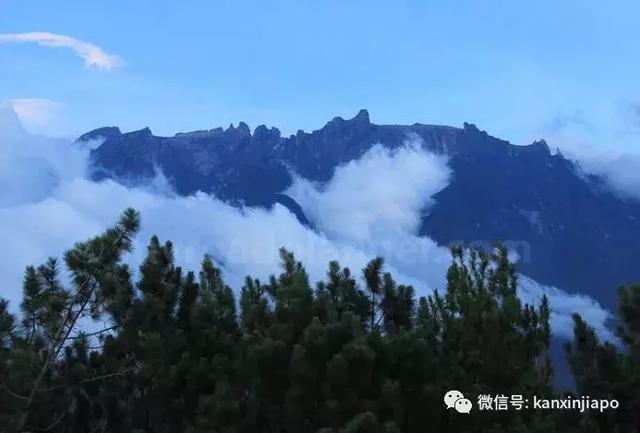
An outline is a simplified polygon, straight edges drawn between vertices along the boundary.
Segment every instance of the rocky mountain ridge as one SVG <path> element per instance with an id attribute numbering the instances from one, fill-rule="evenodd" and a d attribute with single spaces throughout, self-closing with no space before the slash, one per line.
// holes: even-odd
<path id="1" fill-rule="evenodd" d="M 201 190 L 233 203 L 269 207 L 278 201 L 292 210 L 302 222 L 308 224 L 304 212 L 291 198 L 282 194 L 292 182 L 292 170 L 303 177 L 318 182 L 328 181 L 337 166 L 360 157 L 376 142 L 392 148 L 402 145 L 406 140 L 418 140 L 427 150 L 448 156 L 453 175 L 450 184 L 435 196 L 435 204 L 423 218 L 421 232 L 444 246 L 457 241 L 465 244 L 488 245 L 496 238 L 510 243 L 523 258 L 519 270 L 542 283 L 588 294 L 613 309 L 616 286 L 640 280 L 640 268 L 636 262 L 640 247 L 640 202 L 621 198 L 608 188 L 601 178 L 581 174 L 574 162 L 564 158 L 560 152 L 552 153 L 543 139 L 526 146 L 518 146 L 494 137 L 466 122 L 462 128 L 424 124 L 400 125 L 379 125 L 371 123 L 367 110 L 361 110 L 353 119 L 335 118 L 318 130 L 283 137 L 277 128 L 260 125 L 252 131 L 244 121 L 235 126 L 177 134 L 172 137 L 156 137 L 149 128 L 124 134 L 116 127 L 101 128 L 83 135 L 79 140 L 93 140 L 101 137 L 104 141 L 91 155 L 94 179 L 134 180 L 153 177 L 159 167 L 182 196 Z"/>

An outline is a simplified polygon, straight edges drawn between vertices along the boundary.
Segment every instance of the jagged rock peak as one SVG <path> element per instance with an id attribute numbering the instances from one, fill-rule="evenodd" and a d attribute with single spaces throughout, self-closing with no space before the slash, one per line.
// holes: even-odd
<path id="1" fill-rule="evenodd" d="M 280 130 L 274 127 L 268 128 L 263 123 L 255 128 L 253 135 L 254 138 L 259 139 L 265 138 L 271 136 L 276 138 L 280 138 L 281 134 Z"/>
<path id="2" fill-rule="evenodd" d="M 476 125 L 472 123 L 464 122 L 463 124 L 463 128 L 465 131 L 474 132 L 480 132 Z"/>
<path id="3" fill-rule="evenodd" d="M 362 108 L 352 120 L 353 121 L 360 123 L 364 123 L 368 124 L 370 123 L 370 119 L 369 115 L 368 110 Z"/>
<path id="4" fill-rule="evenodd" d="M 145 128 L 135 131 L 130 132 L 125 134 L 125 135 L 136 136 L 152 136 L 153 134 L 150 128 L 149 127 L 145 127 Z"/>
<path id="5" fill-rule="evenodd" d="M 365 125 L 369 125 L 370 123 L 369 112 L 365 109 L 361 109 L 352 119 L 346 120 L 339 116 L 336 117 L 327 123 L 327 126 L 331 127 L 332 126 L 337 126 L 346 124 Z"/>
<path id="6" fill-rule="evenodd" d="M 243 136 L 247 135 L 250 136 L 251 134 L 251 130 L 247 123 L 246 123 L 242 121 L 241 120 L 236 128 L 233 123 L 230 124 L 228 128 L 223 132 L 227 133 L 238 133 Z"/>
<path id="7" fill-rule="evenodd" d="M 540 139 L 535 141 L 528 146 L 532 151 L 540 153 L 546 155 L 550 155 L 551 153 L 550 149 L 547 143 L 544 139 Z"/>
<path id="8" fill-rule="evenodd" d="M 84 142 L 88 141 L 113 138 L 122 135 L 121 130 L 117 127 L 102 127 L 91 131 L 84 134 L 77 139 L 78 142 Z"/>
<path id="9" fill-rule="evenodd" d="M 238 130 L 245 135 L 250 135 L 251 133 L 251 131 L 249 127 L 245 122 L 241 121 L 242 122 L 239 122 Z"/>

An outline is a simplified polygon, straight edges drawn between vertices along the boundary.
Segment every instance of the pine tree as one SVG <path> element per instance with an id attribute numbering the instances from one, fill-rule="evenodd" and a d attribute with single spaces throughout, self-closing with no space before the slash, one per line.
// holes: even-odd
<path id="1" fill-rule="evenodd" d="M 86 242 L 81 242 L 65 253 L 65 263 L 71 275 L 72 283 L 70 288 L 64 288 L 58 279 L 59 269 L 57 260 L 51 259 L 37 269 L 29 268 L 25 271 L 24 300 L 22 307 L 24 318 L 23 323 L 24 331 L 20 341 L 15 344 L 22 349 L 17 351 L 17 356 L 28 362 L 29 368 L 11 372 L 12 377 L 21 377 L 19 390 L 15 394 L 19 396 L 21 409 L 9 423 L 8 430 L 22 431 L 26 428 L 53 428 L 64 420 L 77 402 L 76 395 L 67 396 L 64 391 L 68 374 L 57 374 L 59 356 L 65 352 L 71 339 L 81 337 L 82 331 L 78 329 L 81 321 L 88 318 L 99 319 L 104 311 L 103 300 L 111 286 L 118 283 L 118 264 L 123 254 L 131 250 L 133 237 L 138 230 L 140 222 L 138 212 L 129 208 L 123 214 L 118 224 L 101 235 Z M 92 380 L 87 376 L 82 382 Z"/>
<path id="2" fill-rule="evenodd" d="M 370 298 L 370 309 L 369 313 L 370 329 L 372 333 L 376 326 L 376 318 L 379 306 L 378 299 L 382 290 L 382 270 L 384 263 L 384 259 L 381 257 L 377 257 L 368 263 L 362 272 Z"/>
<path id="3" fill-rule="evenodd" d="M 0 300 L 0 432 L 43 430 L 53 432 L 280 433 L 284 432 L 367 433 L 481 432 L 632 431 L 638 430 L 640 331 L 640 287 L 621 289 L 619 345 L 602 341 L 583 319 L 575 315 L 575 338 L 567 350 L 578 394 L 620 399 L 626 405 L 615 412 L 573 414 L 532 411 L 497 413 L 473 411 L 469 416 L 457 416 L 443 407 L 443 392 L 455 386 L 473 400 L 478 393 L 557 396 L 550 385 L 552 371 L 548 354 L 551 331 L 549 301 L 544 296 L 537 305 L 523 304 L 518 297 L 518 280 L 514 265 L 500 244 L 492 254 L 453 248 L 446 289 L 415 300 L 415 289 L 396 281 L 384 268 L 383 258 L 375 258 L 363 269 L 361 280 L 335 262 L 330 262 L 326 278 L 312 288 L 305 268 L 289 250 L 281 249 L 281 271 L 264 283 L 247 276 L 238 302 L 212 257 L 205 256 L 199 273 L 185 272 L 175 262 L 172 244 L 152 237 L 135 284 L 132 271 L 121 261 L 140 223 L 136 211 L 128 210 L 116 227 L 89 241 L 77 244 L 65 256 L 64 266 L 55 259 L 25 270 L 20 318 L 11 315 L 6 301 Z M 72 285 L 61 284 L 63 269 L 71 271 Z M 103 325 L 96 331 L 82 330 L 92 319 Z"/>
<path id="4" fill-rule="evenodd" d="M 640 285 L 619 288 L 620 323 L 617 333 L 621 347 L 610 341 L 601 342 L 594 329 L 587 324 L 579 314 L 574 314 L 574 340 L 566 346 L 569 363 L 576 382 L 576 390 L 579 395 L 600 399 L 616 399 L 620 404 L 620 408 L 614 411 L 589 413 L 583 422 L 600 432 L 611 431 L 637 431 L 640 427 L 640 353 Z"/>

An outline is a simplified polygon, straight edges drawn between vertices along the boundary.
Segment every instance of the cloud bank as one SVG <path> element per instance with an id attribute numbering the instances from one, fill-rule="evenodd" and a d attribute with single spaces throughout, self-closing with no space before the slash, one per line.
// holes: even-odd
<path id="1" fill-rule="evenodd" d="M 58 256 L 75 241 L 95 235 L 114 222 L 124 207 L 133 206 L 142 212 L 142 230 L 135 242 L 135 251 L 127 258 L 135 269 L 144 256 L 146 244 L 152 234 L 174 242 L 177 262 L 188 269 L 198 270 L 203 254 L 210 253 L 222 267 L 229 284 L 238 290 L 246 274 L 263 279 L 278 271 L 278 248 L 285 245 L 305 264 L 313 282 L 325 277 L 328 261 L 336 259 L 356 273 L 375 255 L 384 255 L 388 267 L 399 282 L 414 285 L 419 295 L 427 295 L 435 288 L 444 289 L 449 252 L 429 238 L 418 236 L 420 216 L 429 210 L 432 195 L 447 185 L 450 173 L 446 160 L 425 152 L 415 141 L 393 151 L 377 145 L 360 159 L 337 168 L 331 180 L 323 185 L 315 185 L 304 179 L 297 179 L 288 191 L 305 208 L 317 231 L 304 227 L 284 206 L 276 205 L 271 209 L 236 208 L 201 192 L 189 197 L 175 196 L 161 179 L 151 185 L 128 187 L 113 181 L 97 183 L 86 179 L 89 148 L 30 135 L 23 130 L 15 113 L 0 109 L 0 236 L 4 243 L 0 266 L 0 292 L 16 308 L 20 298 L 22 273 L 26 265 L 42 263 L 49 256 Z M 554 332 L 561 337 L 572 336 L 570 313 L 578 311 L 606 338 L 610 335 L 605 325 L 609 315 L 595 301 L 522 278 L 520 293 L 528 302 L 538 302 L 543 293 L 548 295 L 553 309 L 552 324 Z"/>
<path id="2" fill-rule="evenodd" d="M 28 33 L 0 34 L 0 43 L 35 43 L 41 46 L 59 48 L 68 48 L 74 51 L 77 55 L 83 59 L 84 63 L 87 68 L 95 68 L 108 71 L 116 67 L 122 66 L 123 62 L 121 58 L 115 55 L 108 54 L 99 47 L 93 44 L 73 38 L 69 36 L 45 32 L 26 32 Z"/>
<path id="3" fill-rule="evenodd" d="M 13 110 L 16 114 L 25 128 L 31 132 L 40 132 L 45 130 L 54 122 L 59 118 L 59 112 L 62 107 L 61 103 L 47 99 L 41 98 L 16 98 L 6 102 Z"/>
<path id="4" fill-rule="evenodd" d="M 336 170 L 330 182 L 323 186 L 317 186 L 302 178 L 297 178 L 293 185 L 287 192 L 301 205 L 322 231 L 333 236 L 363 242 L 378 236 L 383 236 L 390 231 L 416 233 L 421 223 L 421 213 L 433 203 L 432 196 L 446 186 L 449 182 L 450 170 L 444 157 L 424 152 L 419 141 L 415 140 L 406 142 L 404 147 L 394 150 L 389 150 L 378 144 L 372 147 L 361 159 L 352 161 Z"/>
<path id="5" fill-rule="evenodd" d="M 598 157 L 579 157 L 578 161 L 582 170 L 588 173 L 599 175 L 604 178 L 615 191 L 625 198 L 640 199 L 640 154 L 625 154 L 619 155 L 603 154 Z"/>
<path id="6" fill-rule="evenodd" d="M 626 199 L 640 199 L 640 153 L 636 147 L 640 131 L 640 105 L 636 103 L 625 103 L 614 113 L 603 112 L 598 116 L 589 116 L 578 110 L 568 114 L 564 113 L 557 115 L 541 128 L 540 133 L 547 138 L 551 148 L 555 149 L 559 148 L 564 156 L 578 163 L 579 172 L 584 175 L 596 175 L 604 179 L 613 192 Z M 602 117 L 610 117 L 616 125 L 604 127 Z"/>
<path id="7" fill-rule="evenodd" d="M 564 156 L 576 162 L 580 173 L 584 175 L 592 174 L 600 177 L 605 180 L 613 192 L 625 199 L 640 199 L 640 153 L 623 152 L 599 149 L 581 141 L 565 139 L 557 139 L 553 144 L 559 147 Z"/>

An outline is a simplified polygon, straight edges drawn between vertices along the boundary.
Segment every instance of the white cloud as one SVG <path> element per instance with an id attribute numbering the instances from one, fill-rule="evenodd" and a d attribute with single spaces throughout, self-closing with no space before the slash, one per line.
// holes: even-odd
<path id="1" fill-rule="evenodd" d="M 542 285 L 528 277 L 519 275 L 519 297 L 525 302 L 533 304 L 539 302 L 543 295 L 547 296 L 552 309 L 551 322 L 554 333 L 568 339 L 573 337 L 573 326 L 572 313 L 579 313 L 586 322 L 591 325 L 602 339 L 616 342 L 617 338 L 607 326 L 608 322 L 612 319 L 612 315 L 596 301 L 586 296 L 578 294 L 570 294 L 555 287 Z"/>
<path id="2" fill-rule="evenodd" d="M 331 180 L 326 185 L 316 185 L 302 178 L 296 178 L 294 183 L 286 192 L 298 202 L 314 225 L 334 243 L 355 246 L 369 259 L 375 256 L 383 256 L 389 265 L 399 272 L 407 283 L 414 284 L 419 292 L 426 294 L 437 288 L 444 288 L 446 270 L 451 261 L 448 249 L 438 246 L 431 238 L 418 236 L 418 232 L 422 215 L 432 203 L 432 196 L 448 184 L 450 173 L 446 158 L 426 152 L 421 147 L 421 142 L 414 139 L 408 141 L 400 148 L 392 150 L 377 144 L 358 160 L 352 161 L 336 169 Z M 429 264 L 425 266 L 425 257 L 429 258 Z"/>
<path id="3" fill-rule="evenodd" d="M 2 296 L 10 299 L 15 309 L 19 300 L 22 275 L 25 265 L 42 263 L 49 256 L 58 256 L 75 241 L 97 234 L 114 222 L 124 207 L 133 206 L 142 212 L 142 231 L 135 241 L 135 252 L 127 259 L 135 268 L 144 256 L 146 243 L 152 234 L 174 242 L 177 262 L 187 269 L 197 270 L 204 253 L 210 253 L 222 265 L 228 282 L 238 290 L 246 274 L 264 279 L 278 270 L 278 248 L 285 245 L 305 264 L 313 282 L 325 277 L 328 261 L 336 259 L 357 274 L 373 256 L 384 255 L 388 268 L 400 282 L 414 285 L 418 293 L 424 295 L 436 288 L 444 289 L 449 250 L 418 234 L 420 213 L 427 211 L 431 196 L 446 185 L 450 173 L 445 160 L 425 152 L 414 142 L 393 151 L 377 145 L 359 160 L 338 168 L 329 182 L 321 187 L 299 178 L 289 191 L 306 210 L 318 229 L 314 231 L 300 224 L 292 213 L 278 204 L 271 209 L 237 208 L 202 193 L 187 198 L 166 194 L 166 184 L 160 179 L 149 187 L 132 188 L 110 181 L 95 183 L 85 178 L 88 148 L 29 135 L 24 131 L 13 113 L 0 109 L 0 238 L 4 240 L 0 265 Z M 537 302 L 543 294 L 548 294 L 554 312 L 552 325 L 555 333 L 569 338 L 572 332 L 570 316 L 573 311 L 580 312 L 605 338 L 608 313 L 591 299 L 571 294 L 524 279 L 520 292 L 531 302 Z"/>
<path id="4" fill-rule="evenodd" d="M 601 156 L 593 158 L 583 157 L 578 160 L 583 171 L 602 176 L 622 197 L 629 198 L 640 199 L 640 155 L 628 153 L 619 155 L 603 154 Z"/>
<path id="5" fill-rule="evenodd" d="M 620 197 L 640 199 L 640 153 L 637 148 L 638 134 L 638 105 L 631 103 L 615 104 L 614 108 L 607 105 L 600 107 L 598 111 L 587 115 L 579 110 L 574 110 L 572 114 L 559 114 L 549 121 L 538 131 L 545 137 L 551 149 L 559 149 L 564 156 L 578 163 L 580 175 L 591 174 L 599 176 L 605 180 L 613 192 L 617 193 Z"/>
<path id="6" fill-rule="evenodd" d="M 88 150 L 78 145 L 72 145 L 66 140 L 57 140 L 30 134 L 24 130 L 16 113 L 7 105 L 0 105 L 0 207 L 35 202 L 46 198 L 59 183 L 78 177 L 83 177 L 86 173 Z"/>
<path id="7" fill-rule="evenodd" d="M 13 42 L 17 43 L 24 42 L 31 42 L 47 47 L 60 47 L 72 49 L 76 54 L 84 60 L 84 64 L 88 68 L 94 67 L 103 70 L 110 70 L 115 67 L 122 66 L 123 62 L 121 58 L 115 55 L 108 54 L 99 47 L 90 43 L 73 38 L 69 36 L 45 32 L 27 32 L 29 33 L 0 34 L 0 43 L 8 43 Z"/>
<path id="8" fill-rule="evenodd" d="M 17 115 L 24 127 L 31 132 L 38 133 L 45 131 L 54 122 L 59 119 L 60 111 L 62 104 L 58 102 L 42 98 L 17 98 L 7 101 L 10 106 Z"/>
<path id="9" fill-rule="evenodd" d="M 553 140 L 553 146 L 558 147 L 564 156 L 577 162 L 580 174 L 591 174 L 599 176 L 605 180 L 614 192 L 623 198 L 640 199 L 640 153 L 624 152 L 609 150 L 604 150 L 591 145 L 583 140 L 560 137 Z"/>
<path id="10" fill-rule="evenodd" d="M 431 196 L 448 184 L 450 172 L 446 158 L 422 151 L 420 141 L 414 140 L 395 150 L 389 150 L 378 144 L 372 147 L 361 159 L 352 161 L 336 170 L 330 183 L 320 188 L 303 179 L 298 179 L 287 193 L 295 199 L 324 232 L 336 236 L 356 241 L 363 241 L 386 233 L 390 230 L 415 234 L 419 228 L 421 211 L 432 202 Z"/>

